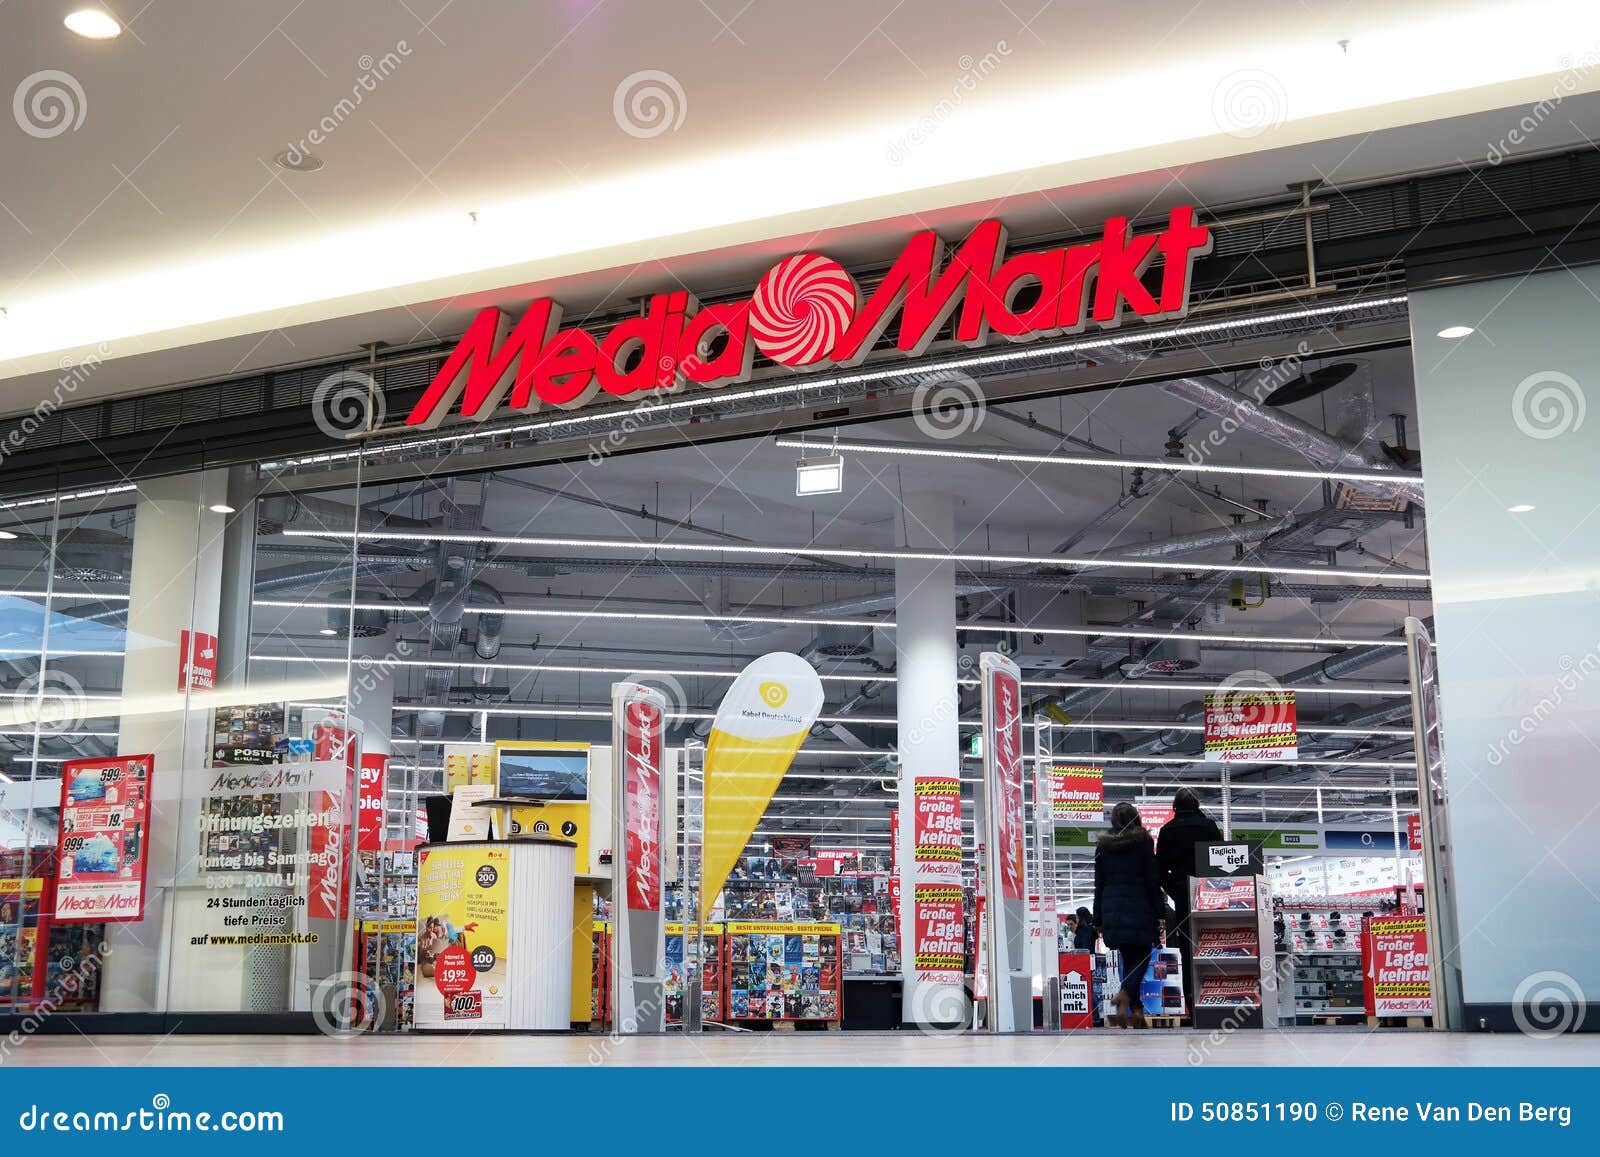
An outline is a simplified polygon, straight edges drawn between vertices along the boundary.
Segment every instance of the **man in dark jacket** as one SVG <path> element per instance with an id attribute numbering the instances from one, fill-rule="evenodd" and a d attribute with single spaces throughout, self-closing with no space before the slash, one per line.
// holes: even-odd
<path id="1" fill-rule="evenodd" d="M 1183 965 L 1183 979 L 1187 1001 L 1192 1015 L 1195 989 L 1192 931 L 1190 925 L 1191 899 L 1191 879 L 1195 872 L 1195 849 L 1197 845 L 1222 840 L 1220 829 L 1201 809 L 1197 795 L 1186 786 L 1175 793 L 1173 804 L 1174 816 L 1158 832 L 1156 853 L 1163 888 L 1171 899 L 1176 918 L 1173 927 L 1168 929 L 1168 943 L 1180 949 Z"/>

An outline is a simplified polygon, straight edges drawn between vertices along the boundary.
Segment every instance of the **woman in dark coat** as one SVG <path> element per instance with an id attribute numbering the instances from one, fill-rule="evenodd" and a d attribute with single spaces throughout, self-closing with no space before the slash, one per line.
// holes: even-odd
<path id="1" fill-rule="evenodd" d="M 1073 944 L 1074 950 L 1092 952 L 1095 944 L 1095 932 L 1091 914 L 1087 907 L 1079 907 L 1075 914 L 1077 923 L 1074 933 Z"/>
<path id="2" fill-rule="evenodd" d="M 1130 1009 L 1135 1027 L 1145 1025 L 1139 988 L 1158 939 L 1163 902 L 1153 841 L 1132 804 L 1124 800 L 1111 811 L 1111 831 L 1099 839 L 1096 850 L 1093 923 L 1108 947 L 1120 953 L 1122 964 L 1122 984 L 1114 1000 L 1116 1011 L 1112 1021 L 1120 1027 L 1128 1027 Z"/>

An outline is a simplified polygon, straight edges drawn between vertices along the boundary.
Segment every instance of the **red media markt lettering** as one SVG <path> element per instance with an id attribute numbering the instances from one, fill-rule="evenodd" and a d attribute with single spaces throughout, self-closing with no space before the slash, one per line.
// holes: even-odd
<path id="1" fill-rule="evenodd" d="M 763 276 L 750 299 L 702 307 L 683 290 L 651 296 L 642 315 L 624 321 L 599 338 L 582 327 L 561 328 L 562 306 L 548 298 L 535 299 L 515 322 L 496 306 L 479 312 L 405 421 L 412 428 L 434 428 L 455 409 L 465 418 L 483 421 L 504 404 L 517 411 L 580 408 L 602 392 L 617 397 L 680 389 L 688 383 L 713 389 L 749 379 L 757 350 L 774 363 L 797 369 L 860 364 L 899 314 L 896 348 L 910 357 L 923 353 L 948 322 L 957 343 L 974 348 L 994 334 L 1017 342 L 1118 324 L 1129 313 L 1148 322 L 1182 316 L 1187 310 L 1193 261 L 1211 250 L 1212 237 L 1188 205 L 1172 209 L 1165 230 L 1134 236 L 1125 217 L 1108 219 L 1098 241 L 1005 257 L 1006 236 L 1000 221 L 984 221 L 951 253 L 932 230 L 914 234 L 868 299 L 840 264 L 814 253 L 785 258 Z M 1145 278 L 1158 258 L 1162 263 L 1159 277 Z M 1038 290 L 1020 307 L 1024 289 Z"/>

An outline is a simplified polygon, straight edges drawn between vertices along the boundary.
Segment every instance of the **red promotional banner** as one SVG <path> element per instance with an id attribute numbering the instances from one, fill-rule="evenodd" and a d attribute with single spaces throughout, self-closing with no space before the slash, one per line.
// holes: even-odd
<path id="1" fill-rule="evenodd" d="M 1161 828 L 1173 818 L 1174 811 L 1170 802 L 1140 800 L 1135 802 L 1140 818 L 1141 824 L 1153 838 L 1158 834 Z"/>
<path id="2" fill-rule="evenodd" d="M 1413 813 L 1407 816 L 1408 847 L 1411 851 L 1420 851 L 1423 845 L 1421 831 L 1421 817 L 1419 813 Z"/>
<path id="3" fill-rule="evenodd" d="M 1226 762 L 1246 760 L 1296 760 L 1298 756 L 1298 730 L 1295 691 L 1230 690 L 1226 693 L 1204 695 L 1204 758 L 1208 761 Z"/>
<path id="4" fill-rule="evenodd" d="M 197 690 L 211 691 L 215 688 L 217 668 L 217 637 L 211 633 L 180 631 L 180 668 L 178 678 L 178 691 Z"/>
<path id="5" fill-rule="evenodd" d="M 899 856 L 898 852 L 900 827 L 899 818 L 899 810 L 897 806 L 890 811 L 890 868 L 888 885 L 889 889 L 890 909 L 893 915 L 897 931 L 901 921 L 900 901 L 901 897 L 901 884 L 898 868 Z"/>
<path id="6" fill-rule="evenodd" d="M 1024 854 L 1020 695 L 1020 681 L 1015 671 L 994 667 L 988 671 L 992 709 L 988 719 L 992 733 L 984 736 L 985 749 L 992 751 L 998 790 L 997 843 L 994 853 L 998 858 L 1001 898 L 1022 901 L 1025 895 L 1023 870 Z"/>
<path id="7" fill-rule="evenodd" d="M 345 884 L 350 878 L 351 854 L 346 807 L 355 794 L 358 746 L 356 732 L 338 724 L 322 723 L 315 727 L 313 733 L 313 760 L 341 762 L 346 766 L 346 790 L 340 793 L 312 792 L 313 808 L 326 814 L 327 823 L 310 828 L 309 838 L 308 889 L 307 910 L 309 918 L 344 919 L 349 913 L 350 890 Z"/>
<path id="8" fill-rule="evenodd" d="M 1367 919 L 1362 938 L 1362 961 L 1367 1012 L 1374 1016 L 1432 1016 L 1433 1006 L 1425 918 L 1417 915 L 1373 916 Z"/>
<path id="9" fill-rule="evenodd" d="M 381 851 L 383 846 L 386 813 L 385 784 L 388 756 L 379 754 L 362 754 L 361 759 L 358 806 L 357 850 L 362 851 Z"/>
<path id="10" fill-rule="evenodd" d="M 626 905 L 630 910 L 655 912 L 661 908 L 661 793 L 663 738 L 663 712 L 658 704 L 646 698 L 629 698 L 624 701 L 623 713 L 625 733 L 625 833 Z"/>
<path id="11" fill-rule="evenodd" d="M 1058 957 L 1058 972 L 1060 979 L 1060 1028 L 1065 1029 L 1089 1028 L 1093 1026 L 1093 962 L 1091 954 L 1086 952 L 1059 952 Z"/>
<path id="12" fill-rule="evenodd" d="M 919 777 L 914 780 L 915 810 L 913 832 L 915 866 L 918 879 L 930 878 L 961 880 L 962 836 L 959 780 L 953 777 Z"/>
<path id="13" fill-rule="evenodd" d="M 1104 816 L 1104 769 L 1098 766 L 1058 764 L 1051 767 L 1051 812 L 1056 822 L 1083 825 L 1100 822 Z"/>
<path id="14" fill-rule="evenodd" d="M 142 920 L 147 866 L 153 755 L 70 760 L 62 765 L 60 816 L 57 850 L 59 865 L 53 919 L 60 923 L 123 922 Z"/>
<path id="15" fill-rule="evenodd" d="M 921 979 L 959 979 L 963 971 L 965 950 L 963 906 L 960 886 L 944 884 L 916 884 L 914 892 L 914 966 Z"/>

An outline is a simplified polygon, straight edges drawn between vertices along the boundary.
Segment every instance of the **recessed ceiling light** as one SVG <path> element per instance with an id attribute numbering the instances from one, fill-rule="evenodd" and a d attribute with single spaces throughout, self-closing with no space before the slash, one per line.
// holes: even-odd
<path id="1" fill-rule="evenodd" d="M 338 634 L 336 629 L 329 627 L 324 627 L 319 630 L 320 634 L 324 636 L 334 636 Z"/>
<path id="2" fill-rule="evenodd" d="M 225 503 L 215 503 L 208 507 L 209 511 L 217 514 L 228 515 L 236 512 L 236 508 Z"/>
<path id="3" fill-rule="evenodd" d="M 1508 507 L 1508 512 L 1515 514 L 1527 513 L 1537 509 L 1533 504 L 1517 504 Z"/>
<path id="4" fill-rule="evenodd" d="M 1458 339 L 1463 338 L 1475 332 L 1475 327 L 1462 325 L 1447 326 L 1439 331 L 1437 336 L 1444 339 Z"/>
<path id="5" fill-rule="evenodd" d="M 273 159 L 274 163 L 281 168 L 300 173 L 312 173 L 324 168 L 324 161 L 314 154 L 294 149 L 278 152 Z"/>
<path id="6" fill-rule="evenodd" d="M 121 33 L 123 26 L 108 13 L 100 8 L 84 8 L 69 13 L 64 19 L 64 24 L 69 30 L 82 37 L 95 40 L 103 40 L 115 38 Z"/>
<path id="7" fill-rule="evenodd" d="M 10 541 L 18 538 L 17 534 L 8 530 L 0 530 L 0 540 Z"/>

